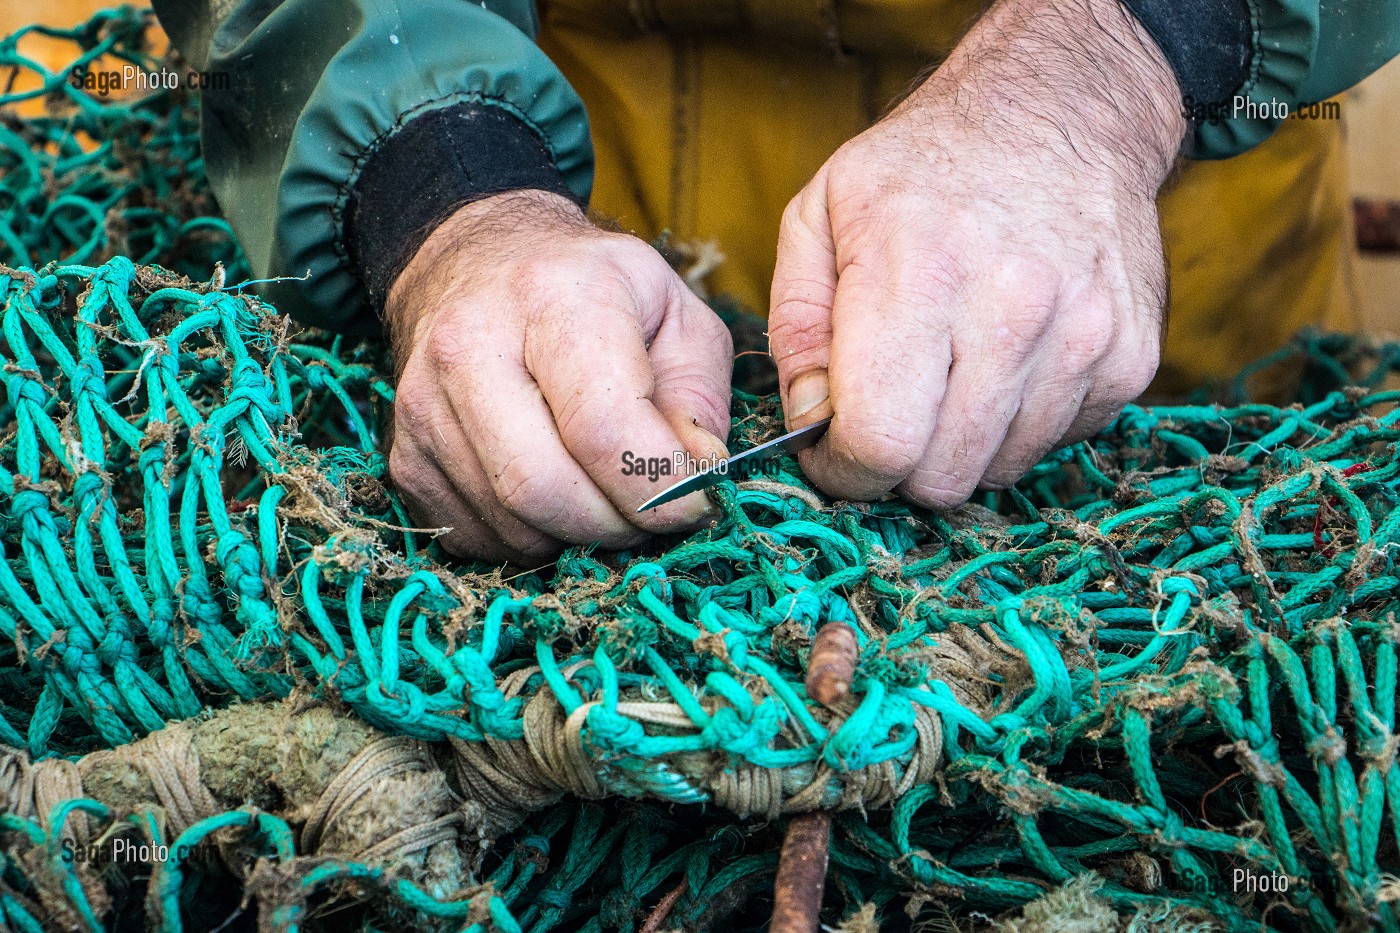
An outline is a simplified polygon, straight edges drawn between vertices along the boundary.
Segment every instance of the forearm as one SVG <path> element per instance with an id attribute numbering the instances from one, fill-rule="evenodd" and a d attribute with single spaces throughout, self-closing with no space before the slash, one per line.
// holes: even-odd
<path id="1" fill-rule="evenodd" d="M 1125 183 L 1156 189 L 1169 171 L 1186 132 L 1176 79 L 1161 51 L 1139 23 L 1114 0 L 1002 0 L 988 11 L 929 80 L 902 104 L 900 110 L 927 110 L 930 122 L 949 113 L 957 120 L 995 119 L 1005 144 L 1014 144 L 1017 136 L 1038 151 L 1050 147 L 1049 157 L 1072 157 L 1089 168 L 1102 168 L 1118 174 Z"/>

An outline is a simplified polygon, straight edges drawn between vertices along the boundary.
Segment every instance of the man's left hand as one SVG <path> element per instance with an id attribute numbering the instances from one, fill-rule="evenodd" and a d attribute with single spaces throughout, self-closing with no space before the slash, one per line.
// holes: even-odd
<path id="1" fill-rule="evenodd" d="M 982 18 L 944 64 L 888 117 L 838 150 L 790 205 L 783 219 L 772 297 L 770 337 L 790 429 L 835 414 L 825 440 L 802 456 L 805 470 L 824 491 L 844 498 L 869 499 L 895 488 L 910 500 L 934 507 L 956 506 L 978 488 L 1011 485 L 1050 448 L 1093 434 L 1145 389 L 1157 367 L 1166 285 L 1154 195 L 1168 174 L 1185 131 L 1175 77 L 1153 41 L 1115 0 L 1001 0 Z"/>

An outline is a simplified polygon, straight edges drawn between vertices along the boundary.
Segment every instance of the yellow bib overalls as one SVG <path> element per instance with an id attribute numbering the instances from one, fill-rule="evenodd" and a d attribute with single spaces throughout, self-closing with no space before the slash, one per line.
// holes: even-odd
<path id="1" fill-rule="evenodd" d="M 786 204 L 838 146 L 870 125 L 921 72 L 943 58 L 982 7 L 971 0 L 550 0 L 541 4 L 542 46 L 580 93 L 589 110 L 598 165 L 593 207 L 646 239 L 668 230 L 680 241 L 714 240 L 727 258 L 710 279 L 712 291 L 732 294 L 754 309 L 766 311 L 780 215 Z M 1169 333 L 1158 388 L 1171 391 L 1224 374 L 1276 347 L 1309 322 L 1336 329 L 1356 329 L 1350 275 L 1350 224 L 1340 122 L 1292 119 L 1261 147 L 1225 162 L 1187 162 L 1159 199 L 1171 282 Z"/>

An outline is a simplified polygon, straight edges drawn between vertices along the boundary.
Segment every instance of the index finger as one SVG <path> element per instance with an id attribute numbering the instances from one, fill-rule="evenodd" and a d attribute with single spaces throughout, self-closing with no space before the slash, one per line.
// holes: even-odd
<path id="1" fill-rule="evenodd" d="M 553 414 L 566 450 L 626 517 L 637 526 L 656 532 L 676 531 L 691 527 L 713 513 L 705 497 L 689 496 L 637 515 L 636 507 L 668 485 L 697 469 L 680 434 L 653 402 L 657 388 L 641 325 L 630 309 L 602 302 L 590 302 L 569 309 L 570 327 L 560 329 L 549 347 L 526 347 L 526 362 Z"/>

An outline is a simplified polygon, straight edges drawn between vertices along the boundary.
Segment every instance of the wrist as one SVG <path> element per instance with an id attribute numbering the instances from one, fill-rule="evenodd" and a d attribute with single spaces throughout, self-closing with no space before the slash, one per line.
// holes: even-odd
<path id="1" fill-rule="evenodd" d="M 1187 132 L 1176 75 L 1153 39 L 1118 0 L 1000 0 L 979 21 L 934 75 L 911 98 L 911 103 L 923 94 L 952 100 L 962 113 L 974 110 L 966 103 L 969 93 L 998 123 L 998 129 L 1021 128 L 1032 153 L 1050 146 L 1091 172 L 1102 168 L 1118 181 L 1154 194 L 1171 170 Z"/>
<path id="2" fill-rule="evenodd" d="M 547 190 L 523 189 L 493 195 L 461 206 L 435 227 L 411 257 L 389 291 L 384 306 L 384 317 L 395 354 L 401 358 L 413 341 L 413 335 L 450 294 L 463 289 L 499 262 L 503 253 L 518 253 L 544 238 L 573 234 L 592 228 L 582 210 L 573 200 Z"/>

